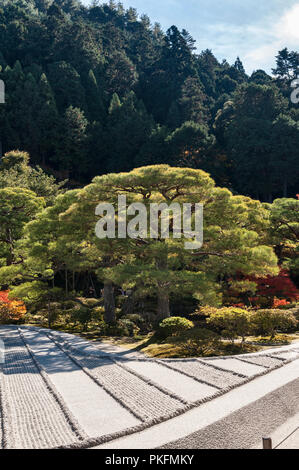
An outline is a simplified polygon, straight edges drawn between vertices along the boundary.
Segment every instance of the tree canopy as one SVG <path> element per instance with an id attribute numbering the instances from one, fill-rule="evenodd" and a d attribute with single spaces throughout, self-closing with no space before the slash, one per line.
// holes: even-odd
<path id="1" fill-rule="evenodd" d="M 0 107 L 0 140 L 4 154 L 17 148 L 31 154 L 31 163 L 53 171 L 60 179 L 69 178 L 73 187 L 85 184 L 96 175 L 119 171 L 128 171 L 145 164 L 168 164 L 202 169 L 210 173 L 217 184 L 227 186 L 234 192 L 268 201 L 280 197 L 295 197 L 298 174 L 298 113 L 290 98 L 290 84 L 298 69 L 298 52 L 284 49 L 278 53 L 273 71 L 274 77 L 261 70 L 254 71 L 251 77 L 247 75 L 240 57 L 230 65 L 225 59 L 221 64 L 210 49 L 200 51 L 200 47 L 186 30 L 173 25 L 166 31 L 132 8 L 126 9 L 122 4 L 93 2 L 88 7 L 75 0 L 37 0 L 23 1 L 5 0 L 0 9 L 0 77 L 6 84 L 6 103 Z"/>

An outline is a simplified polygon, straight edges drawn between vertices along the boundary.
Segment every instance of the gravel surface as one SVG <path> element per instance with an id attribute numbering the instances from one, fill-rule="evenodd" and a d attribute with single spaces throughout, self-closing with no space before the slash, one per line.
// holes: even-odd
<path id="1" fill-rule="evenodd" d="M 195 360 L 185 361 L 169 361 L 165 360 L 160 363 L 179 372 L 186 374 L 190 377 L 194 378 L 199 381 L 213 387 L 217 388 L 218 390 L 225 389 L 229 387 L 233 387 L 244 382 L 244 378 L 242 378 L 227 371 L 224 372 L 218 369 L 213 367 L 213 365 L 201 363 Z"/>
<path id="2" fill-rule="evenodd" d="M 208 385 L 197 382 L 187 376 L 181 374 L 179 377 L 176 371 L 172 370 L 154 362 L 138 361 L 133 361 L 133 360 L 128 363 L 128 368 L 144 376 L 170 390 L 188 402 L 193 402 L 206 397 L 214 395 L 217 389 Z"/>
<path id="3" fill-rule="evenodd" d="M 252 377 L 264 371 L 263 367 L 257 365 L 241 362 L 240 360 L 233 358 L 223 359 L 219 358 L 221 359 L 213 360 L 212 364 L 228 370 L 233 371 L 239 374 L 242 374 L 248 377 Z"/>
<path id="4" fill-rule="evenodd" d="M 129 427 L 137 425 L 140 421 L 118 403 L 104 390 L 93 381 L 83 372 L 82 368 L 77 366 L 73 361 L 44 334 L 39 333 L 35 331 L 24 331 L 24 337 L 27 344 L 31 347 L 36 359 L 48 375 L 56 388 L 64 398 L 73 414 L 81 424 L 87 436 L 95 437 L 121 431 Z M 90 406 L 93 402 L 96 406 Z"/>
<path id="5" fill-rule="evenodd" d="M 290 449 L 295 450 L 299 450 L 299 426 L 298 415 L 297 417 L 297 422 L 296 426 L 287 436 L 283 435 L 283 440 L 274 448 L 276 449 L 283 450 Z"/>
<path id="6" fill-rule="evenodd" d="M 168 416 L 173 414 L 177 410 L 184 406 L 179 400 L 167 394 L 162 392 L 154 386 L 150 386 L 147 382 L 130 373 L 110 360 L 100 360 L 82 356 L 76 356 L 82 365 L 88 369 L 90 373 L 104 388 L 110 392 L 113 397 L 131 411 L 143 422 L 158 419 L 164 415 Z"/>
<path id="7" fill-rule="evenodd" d="M 280 359 L 272 357 L 264 356 L 257 356 L 253 357 L 248 357 L 240 359 L 239 360 L 249 363 L 261 366 L 267 368 L 272 368 L 281 365 Z"/>
<path id="8" fill-rule="evenodd" d="M 0 448 L 21 448 L 90 447 L 146 429 L 180 415 L 230 391 L 299 357 L 298 346 L 288 350 L 271 352 L 271 357 L 266 354 L 253 355 L 230 358 L 172 360 L 147 358 L 141 354 L 111 349 L 107 345 L 93 344 L 72 335 L 33 327 L 0 327 L 0 336 L 5 346 L 5 362 L 0 370 Z"/>
<path id="9" fill-rule="evenodd" d="M 227 417 L 212 424 L 194 433 L 162 447 L 166 449 L 239 449 L 257 448 L 261 447 L 262 438 L 271 436 L 272 432 L 294 415 L 299 412 L 299 379 L 290 384 L 286 385 L 245 407 L 231 414 Z"/>
<path id="10" fill-rule="evenodd" d="M 299 356 L 298 351 L 299 350 L 294 350 L 296 351 L 292 351 L 281 353 L 277 352 L 272 355 L 278 358 L 286 361 L 289 360 L 293 360 L 297 358 Z"/>
<path id="11" fill-rule="evenodd" d="M 78 437 L 65 416 L 55 396 L 51 393 L 23 343 L 18 331 L 10 329 L 5 336 L 5 360 L 1 385 L 1 404 L 4 417 L 4 434 L 2 438 L 3 446 L 9 448 L 22 448 L 26 449 L 35 448 L 48 448 L 66 444 L 76 441 Z"/>

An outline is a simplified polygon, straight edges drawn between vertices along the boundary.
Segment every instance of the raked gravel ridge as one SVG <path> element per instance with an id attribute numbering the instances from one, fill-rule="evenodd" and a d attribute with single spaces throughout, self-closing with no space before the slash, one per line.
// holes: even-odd
<path id="1" fill-rule="evenodd" d="M 0 365 L 0 449 L 13 449 L 91 448 L 147 429 L 181 415 L 280 368 L 299 358 L 299 343 L 254 354 L 223 358 L 201 359 L 154 359 L 135 353 L 110 349 L 100 343 L 94 344 L 69 334 L 33 327 L 1 326 L 0 336 L 5 348 L 4 363 Z"/>

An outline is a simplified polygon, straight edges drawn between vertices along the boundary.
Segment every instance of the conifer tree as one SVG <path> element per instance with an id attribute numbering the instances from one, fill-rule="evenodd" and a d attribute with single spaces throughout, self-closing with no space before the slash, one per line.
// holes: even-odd
<path id="1" fill-rule="evenodd" d="M 166 165 L 139 168 L 129 173 L 112 174 L 95 178 L 92 184 L 83 189 L 79 194 L 78 201 L 62 217 L 65 223 L 73 227 L 72 231 L 78 242 L 78 236 L 87 242 L 89 258 L 98 263 L 97 276 L 105 283 L 110 300 L 112 284 L 138 289 L 139 293 L 154 295 L 157 299 L 157 314 L 159 319 L 170 315 L 169 298 L 176 292 L 197 293 L 201 299 L 205 299 L 205 293 L 209 292 L 210 300 L 212 290 L 217 299 L 217 279 L 220 273 L 228 275 L 238 272 L 264 274 L 277 272 L 277 261 L 271 247 L 266 246 L 267 210 L 258 202 L 239 196 L 233 196 L 228 190 L 217 188 L 209 175 L 199 170 L 173 168 Z M 114 238 L 98 239 L 95 234 L 95 226 L 98 220 L 95 214 L 95 209 L 100 202 L 112 202 L 115 208 L 117 230 L 120 222 L 117 203 L 119 194 L 127 196 L 127 204 L 134 202 L 142 202 L 149 211 L 150 202 L 167 203 L 200 202 L 204 204 L 205 240 L 203 247 L 185 250 L 184 239 L 173 237 L 175 227 L 172 214 L 170 218 L 170 239 L 163 237 L 159 231 L 157 238 L 149 238 L 149 225 L 143 231 L 131 215 L 127 220 L 136 226 L 136 238 Z"/>

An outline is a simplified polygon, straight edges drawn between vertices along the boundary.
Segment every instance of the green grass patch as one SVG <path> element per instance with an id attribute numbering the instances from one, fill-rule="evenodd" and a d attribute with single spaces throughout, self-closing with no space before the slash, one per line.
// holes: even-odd
<path id="1" fill-rule="evenodd" d="M 274 339 L 268 336 L 253 338 L 250 341 L 254 344 L 264 346 L 279 346 L 288 345 L 292 343 L 294 341 L 299 340 L 299 336 L 298 335 L 290 334 L 277 334 Z"/>

